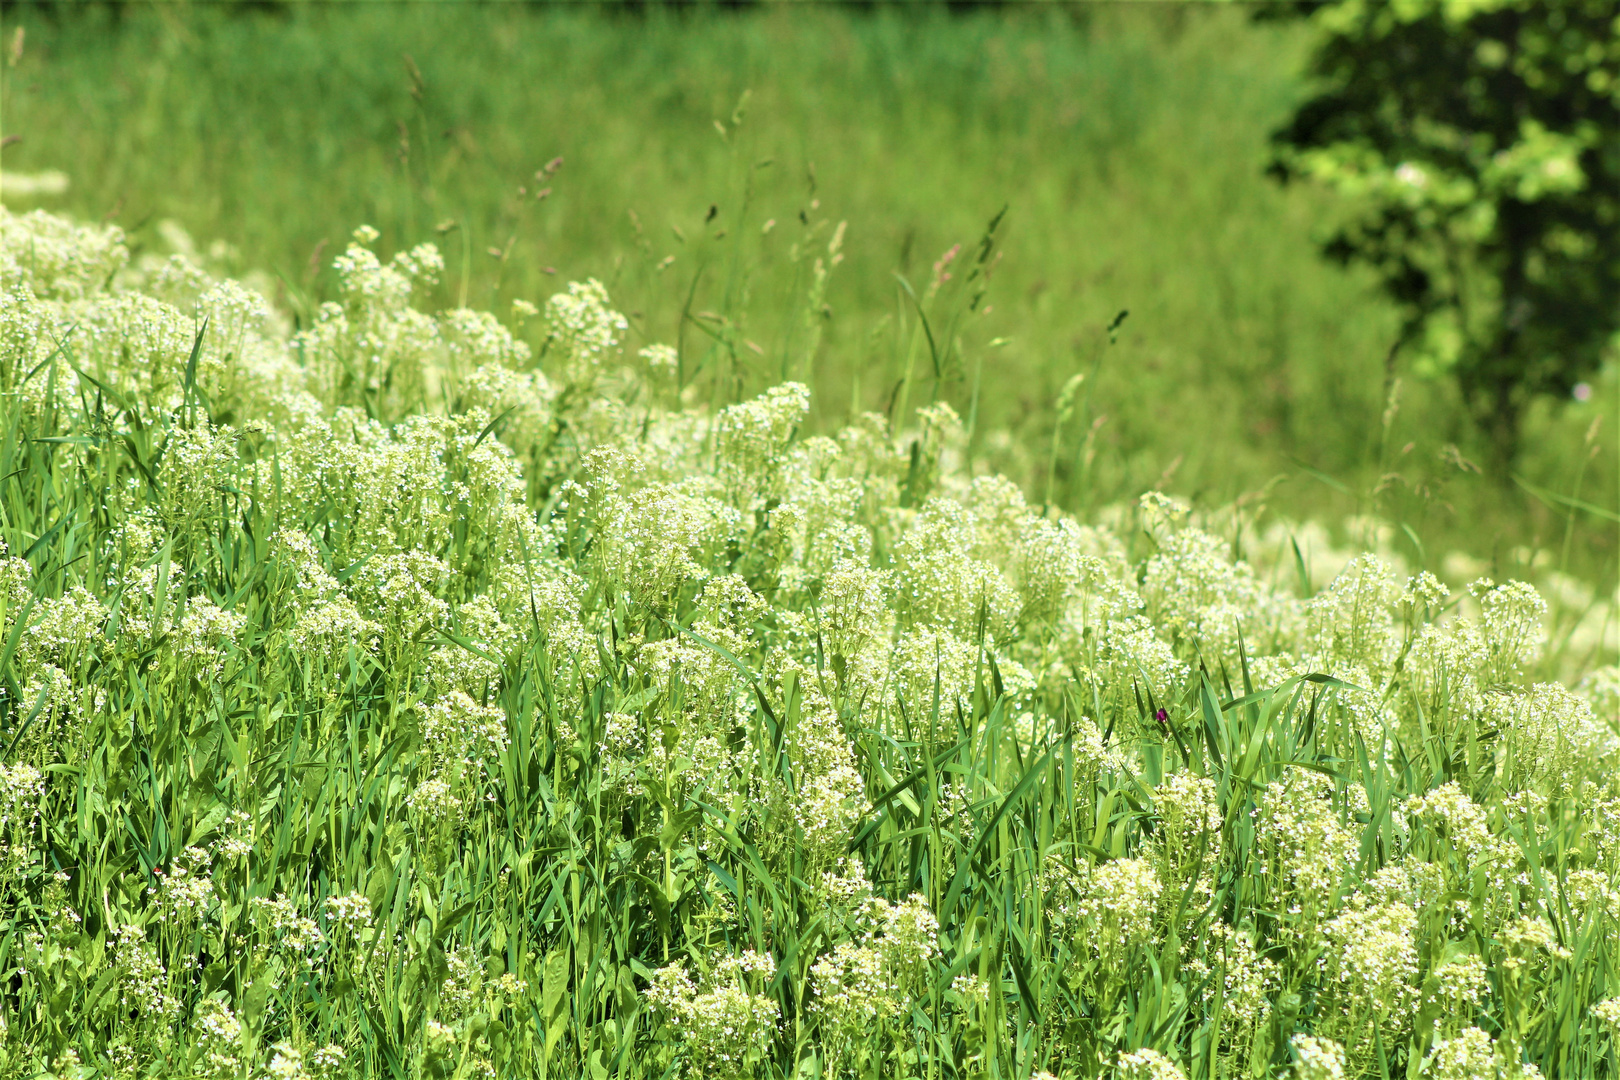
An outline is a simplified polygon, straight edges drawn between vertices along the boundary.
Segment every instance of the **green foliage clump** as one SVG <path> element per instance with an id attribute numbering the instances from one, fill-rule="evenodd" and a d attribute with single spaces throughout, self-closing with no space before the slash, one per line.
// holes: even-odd
<path id="1" fill-rule="evenodd" d="M 1279 175 L 1321 180 L 1356 200 L 1356 212 L 1325 246 L 1330 255 L 1373 265 L 1404 313 L 1404 326 L 1393 350 L 1407 347 L 1420 373 L 1454 375 L 1480 423 L 1489 430 L 1502 460 L 1512 462 L 1523 413 L 1536 395 L 1567 396 L 1614 351 L 1620 319 L 1620 130 L 1620 15 L 1609 0 L 1418 0 L 1394 4 L 1347 0 L 1318 6 L 1311 17 L 1324 33 L 1311 67 L 1324 86 L 1277 135 Z"/>
<path id="2" fill-rule="evenodd" d="M 1318 586 L 1286 535 L 1254 540 L 1247 560 L 1222 535 L 1234 523 L 1154 492 L 1089 524 L 1034 506 L 1005 478 L 968 469 L 958 417 L 936 401 L 900 430 L 869 414 L 828 438 L 803 433 L 811 392 L 795 382 L 713 409 L 682 400 L 664 348 L 629 357 L 607 291 L 590 281 L 513 313 L 545 325 L 535 349 L 487 313 L 418 308 L 414 289 L 438 268 L 430 246 L 382 261 L 364 228 L 337 261 L 343 296 L 296 334 L 256 294 L 178 259 L 132 258 L 116 230 L 0 211 L 0 628 L 4 750 L 0 772 L 0 1075 L 72 1077 L 1082 1077 L 1615 1075 L 1620 978 L 1607 945 L 1620 926 L 1615 667 L 1597 668 L 1573 691 L 1548 676 L 1546 601 L 1527 583 L 1478 580 L 1462 592 L 1367 553 Z"/>

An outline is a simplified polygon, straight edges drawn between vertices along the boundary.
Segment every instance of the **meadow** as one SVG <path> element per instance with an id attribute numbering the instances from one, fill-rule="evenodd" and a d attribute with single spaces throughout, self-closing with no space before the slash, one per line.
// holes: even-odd
<path id="1" fill-rule="evenodd" d="M 14 7 L 6 27 L 28 33 L 20 64 L 5 69 L 6 170 L 68 174 L 66 193 L 18 201 L 123 226 L 137 249 L 169 250 L 159 226 L 171 219 L 220 256 L 219 273 L 268 273 L 263 292 L 302 320 L 336 288 L 330 261 L 359 221 L 379 228 L 384 253 L 436 239 L 449 266 L 430 303 L 497 310 L 553 292 L 560 276 L 603 280 L 630 320 L 632 341 L 675 343 L 691 368 L 726 372 L 728 401 L 791 377 L 816 386 L 811 422 L 828 432 L 868 408 L 896 414 L 939 395 L 964 415 L 974 453 L 1042 499 L 1081 514 L 1159 486 L 1212 506 L 1243 498 L 1325 524 L 1342 544 L 1368 539 L 1345 521 L 1372 512 L 1392 525 L 1406 558 L 1438 573 L 1454 549 L 1503 574 L 1562 560 L 1607 592 L 1620 554 L 1611 517 L 1569 512 L 1568 496 L 1614 511 L 1620 475 L 1607 433 L 1591 458 L 1588 429 L 1620 403 L 1611 365 L 1588 402 L 1547 402 L 1530 417 L 1518 471 L 1540 498 L 1490 468 L 1449 384 L 1402 375 L 1390 426 L 1383 364 L 1397 321 L 1367 276 L 1323 262 L 1312 245 L 1343 208 L 1302 184 L 1283 189 L 1262 178 L 1269 134 L 1303 96 L 1307 27 L 1250 21 L 1246 10 L 1112 6 L 962 17 L 767 9 L 739 18 L 670 15 L 654 5 L 641 17 L 599 18 L 564 5 L 301 5 L 231 18 L 215 5 L 102 8 L 69 18 Z M 968 281 L 980 239 L 1004 207 L 984 276 Z M 916 304 L 945 273 L 925 332 Z M 1082 375 L 1086 380 L 1059 424 L 1063 388 Z"/>
<path id="2" fill-rule="evenodd" d="M 1299 34 L 1235 17 L 1101 9 L 1085 20 L 701 19 L 616 23 L 564 13 L 424 6 L 230 17 L 175 8 L 28 22 L 23 56 L 6 69 L 7 172 L 73 167 L 63 213 L 0 207 L 0 1077 L 1017 1078 L 1611 1077 L 1620 1074 L 1620 672 L 1606 503 L 1575 513 L 1567 501 L 1613 477 L 1595 404 L 1544 409 L 1524 471 L 1546 502 L 1471 471 L 1443 387 L 1415 384 L 1392 410 L 1364 356 L 1390 323 L 1364 282 L 1318 265 L 1306 234 L 1328 204 L 1254 183 L 1265 123 L 1250 118 L 1247 157 L 1223 104 L 1286 110 Z M 877 103 L 838 79 L 767 79 L 762 58 L 791 29 L 809 29 L 797 62 L 898 88 Z M 1104 97 L 1103 118 L 1077 111 L 1071 203 L 1058 164 L 1027 176 L 1017 152 L 1045 157 L 1065 102 Z M 1292 411 L 1267 433 L 1253 347 L 1271 333 Z M 987 236 L 991 164 L 1032 196 Z M 1453 440 L 1451 479 L 1379 480 Z M 1268 331 L 1242 315 L 1259 279 L 1286 295 Z M 1138 186 L 1139 216 L 1079 197 L 1088 184 Z M 612 104 L 625 86 L 670 114 L 642 127 Z M 493 94 L 492 54 L 527 76 L 534 96 Z M 1164 246 L 1178 222 L 1210 247 L 1203 261 Z M 554 53 L 488 50 L 539 27 Z M 1225 149 L 1182 171 L 1195 130 Z M 958 170 L 918 155 L 929 144 L 964 146 Z M 1083 286 L 1033 284 L 1097 260 Z M 247 59 L 302 76 L 256 85 Z M 1026 94 L 1037 68 L 1063 92 Z M 840 132 L 868 145 L 823 156 Z M 1216 78 L 1246 57 L 1253 79 Z"/>

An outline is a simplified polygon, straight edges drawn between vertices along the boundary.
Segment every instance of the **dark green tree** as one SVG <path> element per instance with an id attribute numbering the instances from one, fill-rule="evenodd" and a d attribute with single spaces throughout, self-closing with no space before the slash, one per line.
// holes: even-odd
<path id="1" fill-rule="evenodd" d="M 1615 0 L 1339 0 L 1293 8 L 1318 25 L 1322 35 L 1310 66 L 1318 90 L 1274 136 L 1274 176 L 1322 181 L 1349 197 L 1352 209 L 1324 246 L 1329 257 L 1372 265 L 1405 315 L 1386 362 L 1386 383 L 1404 359 L 1421 375 L 1452 375 L 1504 466 L 1516 455 L 1524 409 L 1537 394 L 1567 395 L 1614 350 L 1620 325 L 1620 3 Z"/>

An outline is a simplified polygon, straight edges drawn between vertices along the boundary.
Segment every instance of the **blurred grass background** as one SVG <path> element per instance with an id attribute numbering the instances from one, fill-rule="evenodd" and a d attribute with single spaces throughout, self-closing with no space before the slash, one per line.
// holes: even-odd
<path id="1" fill-rule="evenodd" d="M 1239 499 L 1331 525 L 1373 511 L 1390 521 L 1410 563 L 1440 569 L 1445 552 L 1465 550 L 1501 577 L 1527 559 L 1561 559 L 1567 529 L 1570 568 L 1612 591 L 1617 557 L 1615 523 L 1467 467 L 1486 456 L 1448 385 L 1402 377 L 1397 409 L 1389 410 L 1382 366 L 1396 319 L 1367 276 L 1325 264 L 1312 245 L 1341 208 L 1322 193 L 1264 180 L 1268 136 L 1307 90 L 1300 73 L 1312 40 L 1304 25 L 1253 22 L 1245 9 L 1152 4 L 969 11 L 764 6 L 744 11 L 426 4 L 315 5 L 240 12 L 199 4 L 6 10 L 6 34 L 25 28 L 25 49 L 4 83 L 5 171 L 68 173 L 66 193 L 6 200 L 119 223 L 138 244 L 164 249 L 161 221 L 176 220 L 231 271 L 266 270 L 283 305 L 304 314 L 331 289 L 330 261 L 359 222 L 381 229 L 383 251 L 436 239 L 449 263 L 438 301 L 507 311 L 512 298 L 540 301 L 570 279 L 598 276 L 634 322 L 632 346 L 679 341 L 687 371 L 734 395 L 795 375 L 815 386 L 818 423 L 942 395 L 973 422 L 975 452 L 1073 512 L 1163 486 L 1209 504 Z M 1612 363 L 1586 402 L 1546 402 L 1530 417 L 1519 475 L 1544 490 L 1612 510 L 1620 477 L 1613 440 L 1620 386 Z M 986 294 L 970 313 L 967 271 L 987 224 L 1003 207 Z M 918 295 L 945 363 L 937 381 L 908 287 Z M 1092 376 L 1074 395 L 1053 454 L 1061 388 L 1080 372 Z M 812 298 L 815 259 L 831 269 L 824 297 Z M 843 222 L 842 262 L 832 267 L 828 246 Z M 1106 326 L 1128 309 L 1111 345 Z"/>

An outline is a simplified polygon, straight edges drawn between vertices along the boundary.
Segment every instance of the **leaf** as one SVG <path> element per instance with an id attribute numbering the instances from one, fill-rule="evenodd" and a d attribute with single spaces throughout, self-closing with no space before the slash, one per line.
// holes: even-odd
<path id="1" fill-rule="evenodd" d="M 1573 509 L 1583 511 L 1606 521 L 1620 523 L 1620 513 L 1587 502 L 1573 497 L 1561 495 L 1547 490 L 1531 483 L 1516 473 L 1512 477 L 1517 484 L 1543 503 L 1560 505 Z"/>

